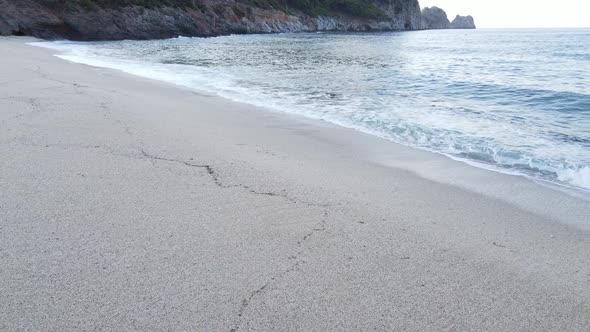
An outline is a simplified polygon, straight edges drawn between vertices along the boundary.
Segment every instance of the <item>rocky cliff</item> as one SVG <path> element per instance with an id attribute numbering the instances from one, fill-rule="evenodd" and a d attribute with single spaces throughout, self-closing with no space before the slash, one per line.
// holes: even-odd
<path id="1" fill-rule="evenodd" d="M 416 30 L 424 28 L 423 14 L 417 0 L 224 0 L 7 0 L 0 0 L 0 35 L 30 35 L 48 39 L 97 40 L 166 38 L 180 36 L 212 36 L 229 34 L 318 31 L 369 31 Z M 462 26 L 466 22 L 458 21 L 456 27 Z"/>
<path id="2" fill-rule="evenodd" d="M 447 16 L 446 12 L 442 9 L 437 7 L 427 7 L 422 10 L 423 29 L 446 29 L 450 28 L 450 23 Z"/>
<path id="3" fill-rule="evenodd" d="M 425 29 L 475 29 L 476 27 L 472 16 L 463 16 L 457 15 L 453 21 L 450 23 L 446 13 L 443 9 L 434 6 L 432 7 L 427 7 L 422 10 L 422 27 Z"/>
<path id="4" fill-rule="evenodd" d="M 450 27 L 452 29 L 476 29 L 476 28 L 473 17 L 469 15 L 470 16 L 463 16 L 457 15 L 453 21 L 451 22 Z"/>

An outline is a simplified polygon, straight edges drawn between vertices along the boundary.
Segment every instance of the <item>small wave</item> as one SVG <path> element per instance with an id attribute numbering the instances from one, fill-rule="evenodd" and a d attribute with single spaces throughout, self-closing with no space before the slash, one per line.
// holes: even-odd
<path id="1" fill-rule="evenodd" d="M 559 170 L 557 175 L 559 180 L 566 183 L 569 183 L 575 186 L 587 189 L 590 189 L 590 167 L 582 167 L 577 169 L 567 169 Z"/>

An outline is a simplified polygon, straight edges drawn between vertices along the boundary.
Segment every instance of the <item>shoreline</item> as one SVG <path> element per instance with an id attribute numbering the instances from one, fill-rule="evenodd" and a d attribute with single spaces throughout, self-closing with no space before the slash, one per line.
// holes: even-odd
<path id="1" fill-rule="evenodd" d="M 0 84 L 0 118 L 3 128 L 0 144 L 3 153 L 0 198 L 0 264 L 5 267 L 0 273 L 0 325 L 8 329 L 121 329 L 310 330 L 342 329 L 417 330 L 466 329 L 508 331 L 523 329 L 584 331 L 590 323 L 588 215 L 590 204 L 526 180 L 469 166 L 457 161 L 321 121 L 266 110 L 181 87 L 112 70 L 73 63 L 56 58 L 51 51 L 27 45 L 27 38 L 0 38 L 1 69 L 7 79 Z"/>
<path id="2" fill-rule="evenodd" d="M 368 135 L 395 145 L 433 155 L 432 160 L 437 160 L 440 156 L 448 161 L 438 161 L 438 167 L 443 168 L 457 169 L 461 173 L 469 175 L 470 179 L 462 179 L 455 177 L 449 177 L 436 171 L 415 170 L 415 165 L 409 164 L 402 166 L 398 163 L 392 163 L 382 157 L 388 154 L 386 146 L 382 152 L 374 153 L 373 160 L 377 162 L 411 171 L 422 177 L 441 183 L 453 185 L 471 191 L 477 192 L 488 196 L 517 206 L 537 214 L 548 215 L 564 223 L 578 227 L 586 231 L 590 230 L 590 221 L 586 220 L 585 213 L 590 213 L 590 208 L 584 208 L 590 202 L 590 190 L 583 188 L 532 177 L 526 174 L 505 170 L 495 165 L 490 165 L 473 160 L 456 157 L 445 153 L 414 146 L 404 144 L 374 133 L 368 132 L 352 126 L 329 121 L 291 112 L 276 110 L 259 104 L 246 102 L 221 95 L 216 92 L 208 90 L 201 90 L 189 84 L 167 79 L 163 76 L 140 74 L 138 70 L 127 69 L 123 64 L 115 66 L 102 60 L 91 60 L 65 54 L 63 49 L 38 40 L 26 44 L 56 52 L 53 56 L 65 61 L 92 67 L 107 69 L 189 90 L 211 95 L 231 103 L 244 104 L 260 109 L 265 112 L 270 112 L 292 116 L 297 122 L 300 118 L 316 122 L 325 122 L 337 127 Z M 500 189 L 490 190 L 485 189 L 490 183 L 487 177 L 503 183 Z M 454 165 L 454 161 L 483 171 L 482 175 Z M 548 210 L 545 203 L 541 206 L 536 205 L 535 200 L 543 200 L 551 206 L 565 206 L 555 211 Z M 584 213 L 579 213 L 580 218 L 573 221 L 569 220 L 569 211 L 584 209 Z M 510 177 L 521 178 L 513 180 L 519 185 L 509 187 L 506 183 L 511 181 Z M 510 178 L 504 178 L 493 175 L 485 176 L 486 172 L 501 174 Z M 562 200 L 559 195 L 567 195 L 569 199 Z M 521 191 L 526 191 L 523 197 L 518 197 Z M 429 159 L 426 155 L 420 160 Z M 530 182 L 525 184 L 522 180 Z M 537 185 L 544 189 L 536 188 Z"/>
<path id="3" fill-rule="evenodd" d="M 583 167 L 577 170 L 564 168 L 551 171 L 553 179 L 539 177 L 529 174 L 537 169 L 533 168 L 525 171 L 510 168 L 503 164 L 488 163 L 479 160 L 466 158 L 446 152 L 426 147 L 412 145 L 383 133 L 376 132 L 369 128 L 360 127 L 356 124 L 336 119 L 330 120 L 322 119 L 313 114 L 302 113 L 283 107 L 276 109 L 264 102 L 259 100 L 255 101 L 235 94 L 232 90 L 221 92 L 222 87 L 199 87 L 197 83 L 188 81 L 185 79 L 179 80 L 177 76 L 171 77 L 175 72 L 159 64 L 143 65 L 139 62 L 120 59 L 118 60 L 99 57 L 95 58 L 75 54 L 62 45 L 44 41 L 28 43 L 34 46 L 55 50 L 58 58 L 76 63 L 116 70 L 129 74 L 203 92 L 208 93 L 239 103 L 245 103 L 265 109 L 269 111 L 293 114 L 316 120 L 327 121 L 342 127 L 352 129 L 384 139 L 395 143 L 444 156 L 453 160 L 465 163 L 471 166 L 512 176 L 520 176 L 551 189 L 585 200 L 590 202 L 590 189 L 584 187 Z M 576 179 L 562 180 L 562 176 L 570 171 L 576 174 Z"/>

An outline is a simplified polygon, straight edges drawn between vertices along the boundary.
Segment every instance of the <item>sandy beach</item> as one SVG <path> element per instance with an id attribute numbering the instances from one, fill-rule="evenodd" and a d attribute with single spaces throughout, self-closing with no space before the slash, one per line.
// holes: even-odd
<path id="1" fill-rule="evenodd" d="M 590 331 L 590 201 L 516 177 L 488 171 L 331 124 L 236 103 L 208 94 L 111 70 L 72 63 L 54 57 L 55 51 L 27 45 L 31 38 L 0 38 L 0 331 L 109 330 L 316 331 L 335 330 L 428 331 Z"/>

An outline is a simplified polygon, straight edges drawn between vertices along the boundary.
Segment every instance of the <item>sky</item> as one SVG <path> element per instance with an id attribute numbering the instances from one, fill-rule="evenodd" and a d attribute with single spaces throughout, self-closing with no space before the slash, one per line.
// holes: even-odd
<path id="1" fill-rule="evenodd" d="M 419 0 L 421 7 L 437 6 L 445 10 L 451 22 L 457 14 L 464 15 L 472 15 L 478 28 L 548 28 L 571 27 L 590 27 L 590 0 Z"/>

